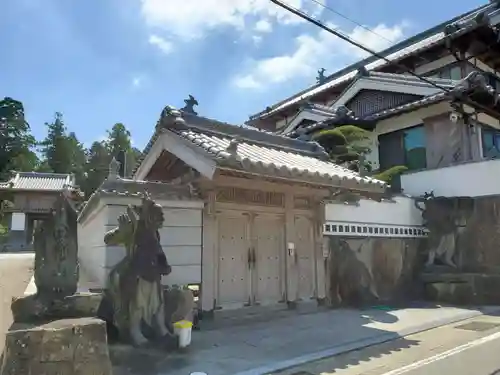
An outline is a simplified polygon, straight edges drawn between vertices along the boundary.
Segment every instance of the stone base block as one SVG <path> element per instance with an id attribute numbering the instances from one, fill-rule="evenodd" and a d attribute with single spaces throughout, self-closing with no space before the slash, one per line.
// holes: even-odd
<path id="1" fill-rule="evenodd" d="M 424 274 L 422 278 L 425 286 L 425 298 L 431 301 L 459 305 L 500 305 L 500 274 L 461 273 L 447 273 L 439 274 L 433 273 L 428 275 Z"/>
<path id="2" fill-rule="evenodd" d="M 38 326 L 28 325 L 18 325 L 6 334 L 5 348 L 0 371 L 0 375 L 40 374 L 49 375 L 112 375 L 112 369 L 108 348 L 105 323 L 97 318 L 82 318 L 78 319 L 65 319 Z"/>
<path id="3" fill-rule="evenodd" d="M 102 299 L 102 294 L 98 293 L 77 293 L 73 295 L 65 297 L 61 300 L 55 300 L 51 301 L 42 299 L 37 295 L 31 295 L 14 298 L 11 306 L 14 322 L 19 323 L 27 323 L 37 321 L 43 321 L 59 319 L 73 318 L 94 317 L 97 315 L 97 311 Z"/>

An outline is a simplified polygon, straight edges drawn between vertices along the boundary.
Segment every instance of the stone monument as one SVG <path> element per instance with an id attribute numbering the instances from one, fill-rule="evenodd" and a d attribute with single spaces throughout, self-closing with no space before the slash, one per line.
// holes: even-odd
<path id="1" fill-rule="evenodd" d="M 14 299 L 11 306 L 14 320 L 14 324 L 6 336 L 6 343 L 0 371 L 0 375 L 17 374 L 89 374 L 108 375 L 112 373 L 107 344 L 106 327 L 104 321 L 94 318 L 101 299 L 100 294 L 84 293 L 76 293 L 78 280 L 77 206 L 82 197 L 77 190 L 69 188 L 60 193 L 53 208 L 51 217 L 40 224 L 35 230 L 34 238 L 35 258 L 34 280 L 37 290 L 35 294 Z"/>

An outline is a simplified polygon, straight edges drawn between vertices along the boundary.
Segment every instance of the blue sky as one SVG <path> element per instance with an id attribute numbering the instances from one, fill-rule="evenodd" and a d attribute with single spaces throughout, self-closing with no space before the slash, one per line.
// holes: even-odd
<path id="1" fill-rule="evenodd" d="M 105 135 L 105 131 L 117 122 L 123 122 L 131 131 L 135 145 L 141 149 L 149 139 L 162 108 L 167 104 L 180 107 L 189 94 L 195 95 L 200 105 L 196 108 L 201 115 L 236 124 L 242 123 L 252 114 L 314 83 L 317 69 L 324 67 L 330 73 L 362 57 L 360 52 L 291 15 L 284 13 L 268 0 L 2 0 L 1 32 L 2 50 L 0 61 L 0 97 L 10 96 L 24 103 L 28 120 L 35 135 L 40 138 L 45 135 L 44 123 L 52 119 L 55 111 L 62 112 L 68 127 L 87 145 Z M 370 33 L 345 20 L 311 0 L 287 0 L 288 4 L 297 6 L 348 33 L 355 39 L 375 49 L 379 49 L 473 8 L 485 4 L 487 0 L 422 0 L 415 2 L 396 0 L 321 0 L 327 5 L 377 32 Z"/>

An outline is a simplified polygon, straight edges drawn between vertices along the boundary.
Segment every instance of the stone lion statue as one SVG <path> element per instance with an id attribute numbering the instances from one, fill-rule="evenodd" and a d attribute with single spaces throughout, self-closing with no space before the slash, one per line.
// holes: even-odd
<path id="1" fill-rule="evenodd" d="M 434 265 L 437 259 L 441 260 L 443 264 L 456 269 L 457 267 L 453 259 L 456 251 L 456 243 L 455 239 L 456 233 L 456 223 L 454 202 L 446 198 L 435 198 L 433 191 L 415 200 L 415 207 L 421 211 L 425 226 L 429 231 L 429 243 L 428 258 L 426 263 L 426 267 Z M 424 202 L 424 207 L 419 206 Z"/>
<path id="2" fill-rule="evenodd" d="M 118 221 L 118 226 L 106 233 L 104 240 L 107 245 L 124 245 L 126 249 L 126 256 L 110 272 L 107 291 L 107 296 L 112 305 L 114 326 L 118 329 L 119 336 L 131 340 L 134 345 L 142 345 L 148 342 L 141 329 L 143 322 L 161 337 L 172 336 L 165 324 L 165 304 L 161 281 L 162 276 L 170 274 L 171 268 L 161 247 L 159 231 L 163 224 L 164 219 L 162 207 L 154 202 L 147 194 L 143 199 L 141 206 L 128 206 L 126 213 L 119 216 Z"/>

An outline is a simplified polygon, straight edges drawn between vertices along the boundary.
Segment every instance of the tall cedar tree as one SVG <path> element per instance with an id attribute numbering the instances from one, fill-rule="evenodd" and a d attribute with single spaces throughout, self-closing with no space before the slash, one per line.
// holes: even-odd
<path id="1" fill-rule="evenodd" d="M 140 156 L 140 151 L 132 146 L 132 141 L 130 132 L 123 123 L 117 123 L 107 132 L 108 136 L 105 142 L 110 157 L 117 156 L 120 151 L 124 151 L 126 155 L 126 165 L 125 176 L 130 177 L 137 161 Z"/>
<path id="2" fill-rule="evenodd" d="M 5 97 L 0 103 L 0 181 L 9 179 L 11 170 L 22 171 L 30 171 L 36 169 L 38 163 L 38 159 L 33 149 L 36 143 L 35 139 L 31 134 L 31 130 L 27 121 L 25 120 L 24 107 L 21 102 L 9 97 Z"/>
<path id="3" fill-rule="evenodd" d="M 38 170 L 41 171 L 67 174 L 71 173 L 75 175 L 77 184 L 83 184 L 85 179 L 84 172 L 86 160 L 85 150 L 84 146 L 80 143 L 74 132 L 68 133 L 61 113 L 56 112 L 53 123 L 46 123 L 47 131 L 47 135 L 45 139 L 39 143 L 41 147 L 40 151 L 43 157 L 43 160 Z"/>

